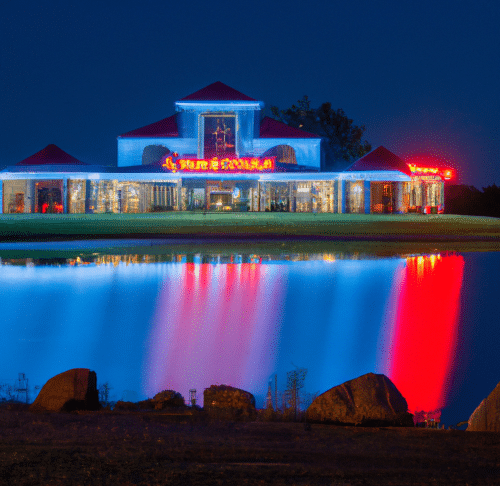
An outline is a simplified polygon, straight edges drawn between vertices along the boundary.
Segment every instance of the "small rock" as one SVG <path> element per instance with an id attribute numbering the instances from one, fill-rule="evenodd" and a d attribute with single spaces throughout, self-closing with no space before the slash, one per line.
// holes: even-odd
<path id="1" fill-rule="evenodd" d="M 252 420 L 256 417 L 255 400 L 254 396 L 250 393 L 240 389 L 225 385 L 212 385 L 211 387 L 204 390 L 204 408 L 212 418 L 216 418 L 232 420 Z"/>
<path id="2" fill-rule="evenodd" d="M 117 402 L 116 403 L 113 409 L 115 411 L 133 411 L 138 410 L 138 405 L 135 403 L 127 401 L 121 401 L 121 400 Z"/>

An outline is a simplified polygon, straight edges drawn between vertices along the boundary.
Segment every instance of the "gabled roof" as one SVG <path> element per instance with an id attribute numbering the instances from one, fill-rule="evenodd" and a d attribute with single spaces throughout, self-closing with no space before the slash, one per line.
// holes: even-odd
<path id="1" fill-rule="evenodd" d="M 260 125 L 260 138 L 312 138 L 321 139 L 319 135 L 304 131 L 300 129 L 292 127 L 282 122 L 273 119 L 269 117 L 264 117 Z"/>
<path id="2" fill-rule="evenodd" d="M 391 152 L 383 146 L 378 147 L 353 163 L 346 171 L 366 171 L 370 170 L 399 171 L 408 175 L 411 176 L 411 171 L 407 164 L 395 154 Z"/>
<path id="3" fill-rule="evenodd" d="M 145 137 L 178 137 L 179 135 L 176 119 L 176 114 L 156 122 L 131 131 L 123 134 L 118 137 L 124 138 Z"/>
<path id="4" fill-rule="evenodd" d="M 178 101 L 257 101 L 219 81 L 217 81 L 183 98 Z"/>
<path id="5" fill-rule="evenodd" d="M 88 165 L 88 164 L 77 159 L 67 153 L 55 145 L 53 144 L 48 144 L 45 148 L 25 159 L 15 164 L 15 166 L 44 165 Z"/>

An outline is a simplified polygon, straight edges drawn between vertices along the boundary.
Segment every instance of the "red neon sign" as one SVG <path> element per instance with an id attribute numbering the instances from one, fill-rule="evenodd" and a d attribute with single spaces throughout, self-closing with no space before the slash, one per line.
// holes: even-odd
<path id="1" fill-rule="evenodd" d="M 418 176 L 433 175 L 441 177 L 444 180 L 450 180 L 453 176 L 453 171 L 450 169 L 422 167 L 417 166 L 416 164 L 408 163 L 412 175 Z"/>
<path id="2" fill-rule="evenodd" d="M 176 159 L 170 156 L 164 158 L 162 167 L 174 173 L 179 172 L 255 172 L 274 171 L 275 167 L 275 157 L 259 158 L 254 157 L 250 158 L 226 158 L 220 159 L 216 157 L 209 159 Z"/>

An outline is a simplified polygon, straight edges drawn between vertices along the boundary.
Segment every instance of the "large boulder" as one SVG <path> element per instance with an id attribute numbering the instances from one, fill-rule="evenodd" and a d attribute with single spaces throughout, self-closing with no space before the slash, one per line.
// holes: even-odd
<path id="1" fill-rule="evenodd" d="M 254 396 L 249 392 L 233 387 L 225 385 L 214 385 L 204 390 L 204 410 L 208 412 L 209 416 L 216 418 L 234 420 L 252 420 L 256 417 L 255 400 Z"/>
<path id="2" fill-rule="evenodd" d="M 96 373 L 88 369 L 80 368 L 76 368 L 64 372 L 57 375 L 48 380 L 41 390 L 35 401 L 30 407 L 30 411 L 48 411 L 55 412 L 81 410 L 98 410 L 101 408 L 98 395 Z"/>
<path id="3" fill-rule="evenodd" d="M 467 431 L 491 431 L 500 432 L 500 382 L 487 397 L 484 399 L 474 411 L 468 421 Z"/>
<path id="4" fill-rule="evenodd" d="M 311 422 L 317 422 L 369 426 L 413 426 L 413 417 L 408 411 L 407 402 L 389 378 L 382 374 L 368 373 L 333 388 L 318 396 L 309 407 L 306 412 L 307 420 Z"/>

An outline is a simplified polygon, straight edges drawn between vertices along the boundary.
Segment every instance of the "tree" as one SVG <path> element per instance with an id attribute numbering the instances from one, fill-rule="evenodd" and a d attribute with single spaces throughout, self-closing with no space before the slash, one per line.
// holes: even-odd
<path id="1" fill-rule="evenodd" d="M 369 152 L 372 148 L 368 142 L 361 140 L 366 129 L 365 126 L 358 126 L 353 124 L 353 120 L 348 118 L 342 109 L 333 110 L 330 102 L 323 103 L 319 108 L 312 108 L 308 96 L 304 96 L 297 104 L 285 110 L 280 110 L 275 106 L 271 107 L 272 117 L 294 127 L 317 134 L 323 138 L 325 157 L 324 170 L 344 170 L 348 165 Z"/>
<path id="2" fill-rule="evenodd" d="M 99 397 L 99 401 L 105 405 L 106 406 L 108 406 L 110 402 L 109 401 L 109 393 L 112 388 L 113 387 L 110 387 L 108 382 L 103 383 L 98 389 Z"/>
<path id="3" fill-rule="evenodd" d="M 288 372 L 287 373 L 287 388 L 285 392 L 286 401 L 288 405 L 292 408 L 294 412 L 294 417 L 296 421 L 297 418 L 297 413 L 300 407 L 299 390 L 304 387 L 305 378 L 307 373 L 307 369 L 303 368 L 296 368 L 298 369 Z"/>

